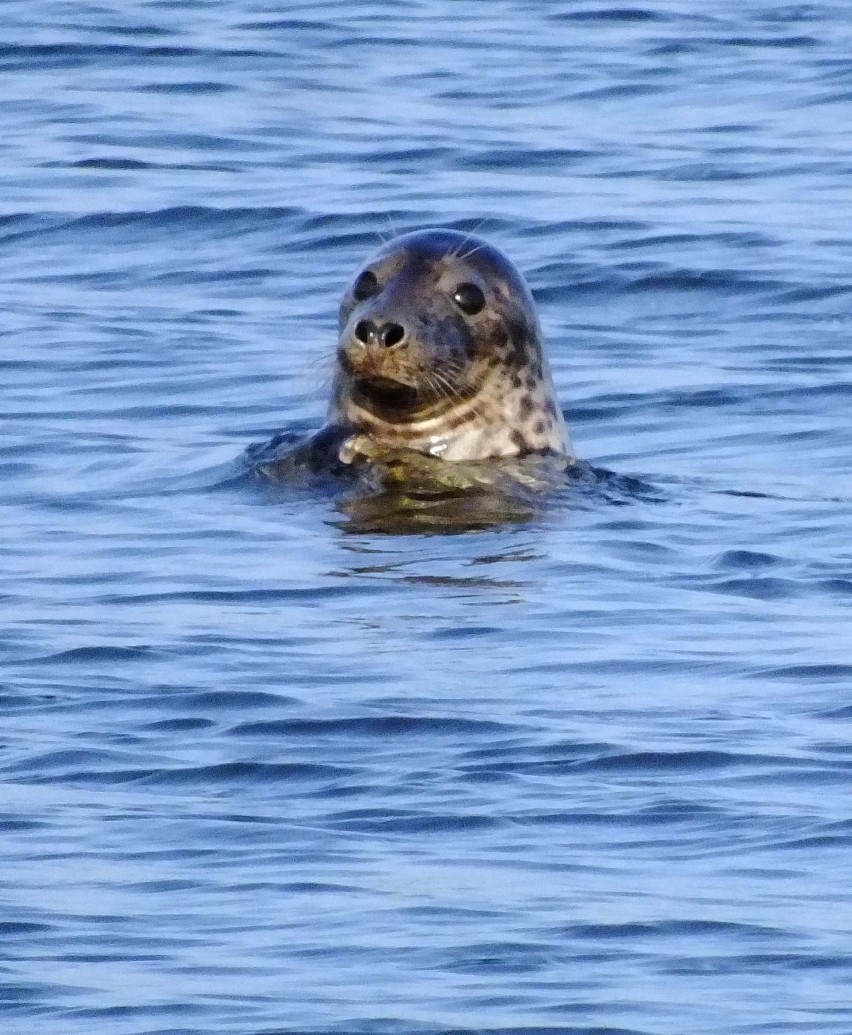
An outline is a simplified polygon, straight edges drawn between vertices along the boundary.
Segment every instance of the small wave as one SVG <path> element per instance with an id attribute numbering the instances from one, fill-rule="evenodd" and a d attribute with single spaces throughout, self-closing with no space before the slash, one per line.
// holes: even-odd
<path id="1" fill-rule="evenodd" d="M 131 62 L 135 60 L 141 62 L 172 61 L 179 64 L 188 60 L 213 61 L 231 58 L 262 58 L 267 55 L 267 51 L 256 49 L 212 49 L 158 44 L 80 43 L 65 42 L 61 43 L 26 44 L 0 44 L 0 66 L 9 69 L 26 69 L 30 73 L 39 69 L 64 68 L 75 68 L 90 64 L 116 61 Z"/>
<path id="2" fill-rule="evenodd" d="M 142 729 L 153 732 L 184 732 L 215 728 L 216 724 L 213 720 L 201 717 L 180 717 L 182 718 L 165 719 L 145 724 Z"/>
<path id="3" fill-rule="evenodd" d="M 449 736 L 453 737 L 488 736 L 498 733 L 511 733 L 515 728 L 501 723 L 467 719 L 396 715 L 392 716 L 367 716 L 344 719 L 292 719 L 244 722 L 232 728 L 231 734 L 237 736 L 262 736 L 347 737 L 352 736 L 385 738 L 407 736 Z"/>
<path id="4" fill-rule="evenodd" d="M 52 664 L 59 663 L 86 664 L 99 661 L 131 661 L 158 656 L 157 651 L 148 645 L 130 646 L 100 645 L 83 646 L 37 657 L 30 659 L 29 664 Z"/>
<path id="5" fill-rule="evenodd" d="M 40 922 L 24 921 L 12 921 L 0 921 L 0 937 L 7 937 L 26 936 L 38 933 L 42 933 L 53 930 L 52 925 Z"/>
<path id="6" fill-rule="evenodd" d="M 815 713 L 815 717 L 823 719 L 842 719 L 840 720 L 852 719 L 852 704 L 830 709 Z"/>
<path id="7" fill-rule="evenodd" d="M 138 88 L 140 92 L 147 93 L 201 95 L 210 95 L 235 91 L 239 89 L 235 84 L 211 80 L 201 80 L 197 81 L 188 81 L 161 83 L 151 83 L 142 85 Z"/>
<path id="8" fill-rule="evenodd" d="M 770 48 L 774 50 L 780 48 L 794 49 L 816 47 L 821 42 L 815 36 L 801 35 L 781 35 L 774 34 L 765 36 L 733 36 L 711 40 L 714 45 L 739 48 Z"/>
<path id="9" fill-rule="evenodd" d="M 287 783 L 302 781 L 320 781 L 324 782 L 352 777 L 364 773 L 363 767 L 344 766 L 318 763 L 235 761 L 212 765 L 191 767 L 181 767 L 153 770 L 139 776 L 142 782 L 173 786 L 195 784 L 207 786 L 214 785 L 229 787 L 236 784 Z"/>
<path id="10" fill-rule="evenodd" d="M 664 827 L 699 823 L 703 826 L 709 823 L 715 824 L 730 820 L 730 814 L 722 808 L 705 807 L 688 802 L 679 802 L 646 808 L 640 808 L 630 813 L 615 810 L 603 811 L 569 809 L 552 812 L 540 811 L 511 815 L 512 822 L 520 826 L 545 827 L 554 826 L 624 828 L 635 827 L 643 830 L 653 826 Z"/>
<path id="11" fill-rule="evenodd" d="M 180 712 L 185 714 L 180 717 L 187 720 L 202 718 L 209 712 L 238 713 L 254 709 L 279 709 L 293 707 L 302 703 L 299 699 L 286 694 L 257 690 L 216 690 L 188 691 L 179 686 L 154 686 L 155 693 L 133 696 L 133 707 L 168 713 Z M 122 707 L 126 701 L 123 697 L 120 702 L 116 700 L 109 702 Z"/>
<path id="12" fill-rule="evenodd" d="M 664 503 L 670 498 L 655 485 L 636 475 L 622 474 L 582 461 L 578 461 L 568 469 L 567 475 L 569 488 L 572 492 L 577 489 L 582 489 L 588 499 L 615 505 L 625 505 L 639 502 Z"/>
<path id="13" fill-rule="evenodd" d="M 611 749 L 590 756 L 591 745 L 568 745 L 552 750 L 553 757 L 528 757 L 537 753 L 525 747 L 523 755 L 503 759 L 497 758 L 460 767 L 464 776 L 477 777 L 485 773 L 502 774 L 637 772 L 659 773 L 664 772 L 701 772 L 766 764 L 779 765 L 789 760 L 709 750 L 657 751 L 619 751 Z M 499 755 L 504 752 L 498 750 L 489 753 Z"/>
<path id="14" fill-rule="evenodd" d="M 119 171 L 140 170 L 153 168 L 156 164 L 135 159 L 116 157 L 100 157 L 98 158 L 83 159 L 66 164 L 68 168 L 73 168 L 99 170 L 114 170 Z"/>
<path id="15" fill-rule="evenodd" d="M 781 558 L 771 554 L 740 549 L 734 549 L 725 551 L 716 558 L 714 564 L 715 568 L 754 571 L 758 571 L 777 566 L 782 562 Z"/>
<path id="16" fill-rule="evenodd" d="M 852 679 L 852 664 L 840 663 L 824 663 L 815 662 L 811 663 L 762 668 L 752 673 L 752 677 L 758 679 L 776 679 L 811 682 L 830 681 L 841 681 L 845 683 Z"/>
<path id="17" fill-rule="evenodd" d="M 142 785 L 169 787 L 195 786 L 232 788 L 242 785 L 286 784 L 310 782 L 328 783 L 351 778 L 364 772 L 363 768 L 319 763 L 238 761 L 199 766 L 152 767 L 139 766 L 131 768 L 119 767 L 116 762 L 126 761 L 125 756 L 117 752 L 79 750 L 49 753 L 6 767 L 3 771 L 16 782 L 39 784 L 55 782 L 60 777 L 65 784 L 113 786 L 131 783 Z M 81 763 L 90 763 L 82 768 Z"/>
<path id="18" fill-rule="evenodd" d="M 721 594 L 744 597 L 759 600 L 778 600 L 800 596 L 803 591 L 803 586 L 800 578 L 763 577 L 752 575 L 746 578 L 732 579 L 708 583 L 706 587 L 708 591 Z"/>
<path id="19" fill-rule="evenodd" d="M 12 232 L 3 233 L 0 239 L 8 243 L 25 239 L 49 239 L 59 236 L 73 236 L 81 231 L 89 241 L 93 233 L 118 231 L 121 242 L 126 245 L 129 239 L 127 235 L 130 230 L 155 231 L 160 234 L 165 231 L 174 230 L 184 233 L 191 230 L 203 231 L 215 237 L 226 236 L 240 232 L 255 232 L 259 226 L 267 226 L 279 222 L 287 223 L 300 221 L 307 215 L 303 209 L 283 207 L 250 208 L 246 207 L 219 208 L 199 205 L 183 205 L 150 210 L 102 211 L 69 217 L 57 214 L 37 213 L 18 213 L 7 216 L 0 224 L 0 231 L 7 225 Z"/>
<path id="20" fill-rule="evenodd" d="M 782 281 L 750 275 L 741 270 L 717 268 L 701 270 L 684 269 L 666 270 L 626 277 L 619 290 L 624 294 L 654 292 L 714 292 L 725 295 L 736 296 L 775 292 L 787 289 L 788 285 Z"/>
<path id="21" fill-rule="evenodd" d="M 660 11 L 648 8 L 610 7 L 590 8 L 548 13 L 548 20 L 556 22 L 593 22 L 598 21 L 622 24 L 654 23 L 668 21 L 670 16 Z"/>
<path id="22" fill-rule="evenodd" d="M 329 824 L 334 828 L 369 833 L 421 834 L 475 832 L 495 829 L 505 824 L 505 820 L 494 815 L 476 814 L 443 814 L 423 812 L 395 813 L 385 811 L 381 815 L 352 813 L 342 813 L 332 817 Z"/>
<path id="23" fill-rule="evenodd" d="M 730 752 L 709 750 L 685 750 L 681 751 L 646 751 L 622 752 L 574 762 L 571 768 L 576 771 L 608 772 L 613 771 L 647 771 L 651 772 L 674 771 L 697 771 L 716 770 L 744 764 L 754 764 L 756 760 L 751 756 L 741 756 Z"/>
<path id="24" fill-rule="evenodd" d="M 668 937 L 732 936 L 736 938 L 776 940 L 786 934 L 782 929 L 733 921 L 694 920 L 661 920 L 641 922 L 576 924 L 560 929 L 564 936 L 596 940 L 625 940 Z"/>
<path id="25" fill-rule="evenodd" d="M 285 586 L 264 588 L 249 588 L 230 590 L 181 590 L 153 593 L 109 594 L 99 598 L 99 602 L 104 604 L 133 603 L 199 602 L 204 603 L 274 603 L 290 601 L 318 601 L 324 599 L 335 599 L 363 595 L 363 586 L 340 584 L 335 585 L 300 587 Z M 45 660 L 58 660 L 58 655 Z"/>

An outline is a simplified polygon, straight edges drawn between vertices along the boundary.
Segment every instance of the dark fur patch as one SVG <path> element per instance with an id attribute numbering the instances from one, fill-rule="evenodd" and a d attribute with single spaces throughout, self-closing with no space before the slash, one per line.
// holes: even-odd
<path id="1" fill-rule="evenodd" d="M 525 420 L 531 416 L 535 408 L 532 398 L 528 395 L 524 395 L 519 402 L 519 410 L 521 418 Z"/>
<path id="2" fill-rule="evenodd" d="M 508 354 L 507 361 L 511 365 L 519 368 L 527 364 L 529 357 L 528 341 L 529 337 L 527 324 L 523 319 L 515 316 L 509 316 L 506 321 L 511 347 Z"/>

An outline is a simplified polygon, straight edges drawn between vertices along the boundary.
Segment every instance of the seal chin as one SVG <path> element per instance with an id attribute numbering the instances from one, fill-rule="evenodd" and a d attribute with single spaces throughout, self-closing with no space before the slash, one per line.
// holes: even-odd
<path id="1" fill-rule="evenodd" d="M 353 396 L 355 401 L 364 407 L 380 414 L 390 414 L 409 415 L 416 411 L 421 403 L 420 395 L 415 387 L 384 376 L 368 376 L 354 379 Z"/>

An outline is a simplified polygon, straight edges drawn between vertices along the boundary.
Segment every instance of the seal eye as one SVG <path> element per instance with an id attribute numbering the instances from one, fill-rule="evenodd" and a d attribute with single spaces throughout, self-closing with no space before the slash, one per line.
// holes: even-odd
<path id="1" fill-rule="evenodd" d="M 472 283 L 463 283 L 457 287 L 453 297 L 453 301 L 462 311 L 468 315 L 475 315 L 482 311 L 485 305 L 486 300 L 483 292 L 478 286 Z"/>
<path id="2" fill-rule="evenodd" d="M 380 287 L 376 276 L 372 271 L 367 270 L 358 277 L 353 289 L 353 295 L 356 301 L 363 301 L 379 293 Z"/>

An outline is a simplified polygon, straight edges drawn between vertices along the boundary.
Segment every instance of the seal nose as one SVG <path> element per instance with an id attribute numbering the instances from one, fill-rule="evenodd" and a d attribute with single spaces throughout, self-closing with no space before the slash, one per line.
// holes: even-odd
<path id="1" fill-rule="evenodd" d="M 356 338 L 365 345 L 377 344 L 383 347 L 391 347 L 399 344 L 406 338 L 406 332 L 403 326 L 394 322 L 378 323 L 371 319 L 358 321 L 355 327 L 354 332 Z"/>

